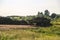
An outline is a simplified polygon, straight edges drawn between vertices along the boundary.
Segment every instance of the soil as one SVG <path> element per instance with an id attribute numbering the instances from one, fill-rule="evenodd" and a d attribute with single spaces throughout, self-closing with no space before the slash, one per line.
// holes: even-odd
<path id="1" fill-rule="evenodd" d="M 4 30 L 13 29 L 17 29 L 28 28 L 37 28 L 31 25 L 0 25 L 0 30 Z"/>

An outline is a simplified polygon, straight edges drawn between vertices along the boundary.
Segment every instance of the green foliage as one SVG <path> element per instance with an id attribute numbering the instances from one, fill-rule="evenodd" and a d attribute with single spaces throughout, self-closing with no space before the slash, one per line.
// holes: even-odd
<path id="1" fill-rule="evenodd" d="M 50 12 L 47 10 L 45 10 L 45 16 L 49 16 Z"/>
<path id="2" fill-rule="evenodd" d="M 37 17 L 44 17 L 43 14 L 43 12 L 38 12 Z"/>
<path id="3" fill-rule="evenodd" d="M 56 18 L 56 14 L 54 13 L 52 13 L 51 16 L 52 19 Z"/>
<path id="4" fill-rule="evenodd" d="M 38 17 L 33 19 L 33 23 L 36 23 L 37 26 L 43 26 L 48 27 L 46 26 L 51 26 L 50 20 L 51 22 L 51 20 L 43 17 L 41 18 L 42 17 Z"/>
<path id="5" fill-rule="evenodd" d="M 50 12 L 47 10 L 45 10 L 43 14 L 43 12 L 38 12 L 38 14 L 37 15 L 33 15 L 32 17 L 32 15 L 28 16 L 10 16 L 4 17 L 0 17 L 0 24 L 24 24 L 26 22 L 28 24 L 33 24 L 31 25 L 35 24 L 34 25 L 38 24 L 39 25 L 48 26 L 48 23 L 49 25 L 51 21 L 52 24 L 56 24 L 54 23 L 59 24 L 60 24 L 59 19 L 60 21 L 59 17 L 60 19 L 60 15 L 56 14 L 57 13 L 52 13 L 50 17 Z M 50 20 L 49 21 L 49 19 L 50 19 Z M 25 22 L 22 22 L 23 21 Z"/>
<path id="6" fill-rule="evenodd" d="M 60 15 L 58 15 L 57 14 L 56 19 L 60 18 Z"/>
<path id="7" fill-rule="evenodd" d="M 58 18 L 53 20 L 50 22 L 54 25 L 60 25 L 60 18 Z"/>
<path id="8" fill-rule="evenodd" d="M 54 25 L 50 27 L 41 27 L 34 29 L 29 29 L 34 32 L 39 33 L 45 34 L 50 36 L 55 35 L 53 36 L 57 35 L 60 36 L 60 25 Z"/>

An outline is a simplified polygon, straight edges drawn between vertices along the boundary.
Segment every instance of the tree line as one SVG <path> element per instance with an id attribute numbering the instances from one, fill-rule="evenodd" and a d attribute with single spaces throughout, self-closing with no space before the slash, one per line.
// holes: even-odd
<path id="1" fill-rule="evenodd" d="M 50 12 L 47 10 L 45 10 L 43 14 L 43 12 L 38 12 L 38 14 L 33 16 L 8 16 L 4 17 L 0 16 L 0 24 L 4 24 L 15 25 L 31 25 L 44 26 L 50 26 L 52 24 L 50 23 L 53 19 L 54 20 L 58 18 L 60 18 L 60 15 L 55 14 L 57 13 L 52 13 L 50 16 Z"/>

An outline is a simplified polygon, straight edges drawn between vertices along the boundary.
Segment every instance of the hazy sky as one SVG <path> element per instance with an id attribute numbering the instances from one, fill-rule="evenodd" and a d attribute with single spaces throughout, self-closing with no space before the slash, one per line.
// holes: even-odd
<path id="1" fill-rule="evenodd" d="M 43 12 L 46 8 L 47 9 L 52 13 L 54 12 L 58 14 L 60 13 L 60 0 L 0 0 L 0 15 L 2 16 L 15 15 L 36 15 L 38 11 L 42 12 L 41 11 Z"/>

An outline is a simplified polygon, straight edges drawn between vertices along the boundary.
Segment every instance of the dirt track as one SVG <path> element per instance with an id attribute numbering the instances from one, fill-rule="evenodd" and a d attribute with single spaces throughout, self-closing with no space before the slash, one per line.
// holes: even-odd
<path id="1" fill-rule="evenodd" d="M 37 28 L 30 25 L 0 25 L 0 30 L 5 29 L 15 29 L 26 28 Z"/>

